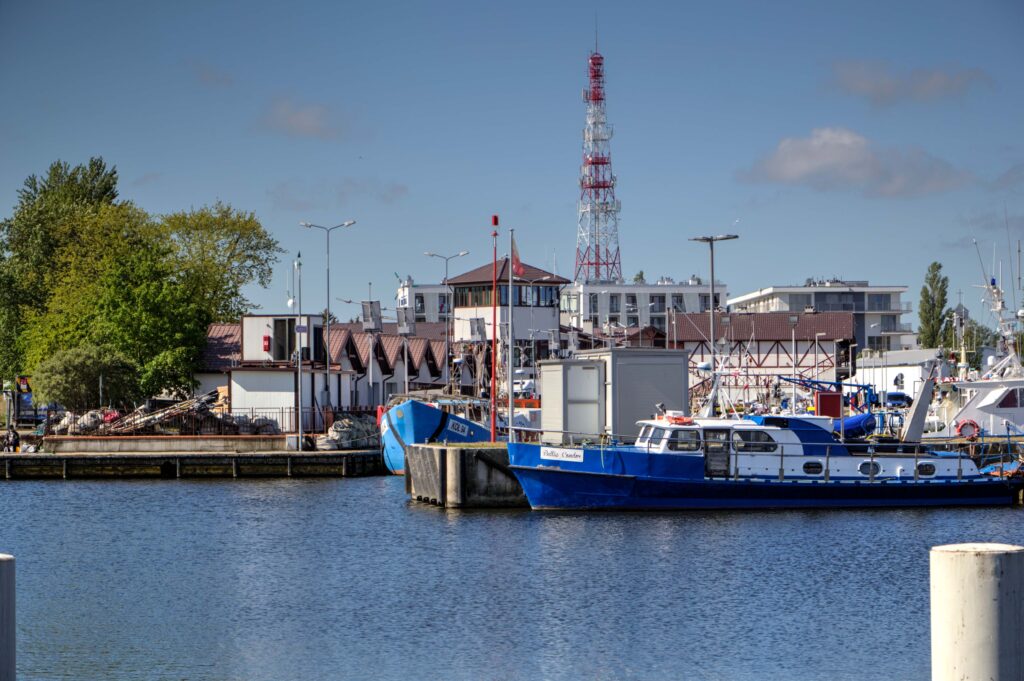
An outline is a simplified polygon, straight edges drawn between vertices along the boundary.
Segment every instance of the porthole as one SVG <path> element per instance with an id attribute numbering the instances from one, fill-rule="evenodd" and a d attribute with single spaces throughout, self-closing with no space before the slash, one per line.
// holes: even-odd
<path id="1" fill-rule="evenodd" d="M 919 463 L 917 468 L 919 475 L 926 476 L 930 476 L 935 475 L 936 471 L 935 465 L 931 463 Z"/>
<path id="2" fill-rule="evenodd" d="M 821 462 L 813 461 L 815 462 L 808 462 L 803 464 L 803 470 L 805 474 L 810 475 L 818 475 L 822 474 L 823 470 L 823 466 Z"/>
<path id="3" fill-rule="evenodd" d="M 880 471 L 880 466 L 877 462 L 865 461 L 859 465 L 859 472 L 865 476 L 876 476 Z"/>

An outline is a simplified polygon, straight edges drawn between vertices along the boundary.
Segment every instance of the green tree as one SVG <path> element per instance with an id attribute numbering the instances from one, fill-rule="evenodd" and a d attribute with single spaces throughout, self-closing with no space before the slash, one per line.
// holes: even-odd
<path id="1" fill-rule="evenodd" d="M 273 266 L 282 250 L 276 240 L 269 235 L 254 214 L 234 210 L 228 205 L 218 202 L 214 206 L 170 214 L 161 219 L 162 228 L 173 246 L 174 251 L 172 257 L 185 285 L 196 300 L 204 301 L 213 321 L 237 321 L 241 316 L 255 307 L 243 294 L 244 287 L 254 283 L 263 287 L 270 286 Z"/>
<path id="2" fill-rule="evenodd" d="M 935 347 L 939 344 L 944 324 L 948 315 L 948 310 L 946 309 L 948 288 L 948 277 L 942 275 L 942 264 L 933 261 L 929 266 L 925 278 L 925 282 L 921 289 L 919 311 L 919 343 L 922 347 L 929 348 Z"/>
<path id="3" fill-rule="evenodd" d="M 100 406 L 100 392 L 102 380 L 103 403 L 125 408 L 131 407 L 141 396 L 137 379 L 137 367 L 114 350 L 92 345 L 84 345 L 59 352 L 48 358 L 38 366 L 33 376 L 33 389 L 37 400 L 46 403 L 57 403 L 72 411 L 81 411 Z"/>
<path id="4" fill-rule="evenodd" d="M 634 275 L 633 280 L 633 284 L 644 284 L 646 283 L 644 271 L 640 270 L 637 274 Z"/>
<path id="5" fill-rule="evenodd" d="M 102 206 L 113 205 L 117 197 L 117 173 L 99 158 L 93 158 L 86 164 L 73 167 L 61 160 L 52 164 L 44 176 L 29 175 L 19 193 L 13 217 L 0 221 L 0 310 L 0 375 L 10 376 L 24 370 L 25 340 L 22 336 L 27 317 L 44 313 L 52 288 L 61 275 L 57 260 L 68 245 L 74 245 L 80 223 Z"/>

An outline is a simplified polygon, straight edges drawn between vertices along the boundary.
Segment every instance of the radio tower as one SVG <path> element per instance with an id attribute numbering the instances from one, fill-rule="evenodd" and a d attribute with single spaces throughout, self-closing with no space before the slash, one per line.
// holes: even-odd
<path id="1" fill-rule="evenodd" d="M 586 126 L 583 132 L 583 162 L 581 167 L 575 281 L 581 283 L 608 282 L 622 282 L 618 234 L 618 216 L 621 207 L 614 190 L 616 179 L 612 172 L 609 142 L 613 131 L 606 118 L 604 70 L 604 58 L 596 49 L 596 40 L 594 50 L 588 60 L 589 85 L 583 92 L 583 99 L 587 103 Z"/>

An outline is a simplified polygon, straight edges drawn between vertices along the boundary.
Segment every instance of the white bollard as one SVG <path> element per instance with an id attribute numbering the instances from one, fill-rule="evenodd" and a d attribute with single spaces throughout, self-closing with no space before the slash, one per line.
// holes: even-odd
<path id="1" fill-rule="evenodd" d="M 1004 544 L 984 543 L 968 543 L 932 547 L 930 555 L 932 681 L 1010 681 L 1024 678 L 1024 649 L 1021 644 L 1024 633 L 1024 547 Z"/>
<path id="2" fill-rule="evenodd" d="M 0 554 L 0 681 L 15 681 L 16 668 L 15 663 L 15 632 L 16 621 L 15 614 L 15 560 L 13 556 L 5 554 Z"/>

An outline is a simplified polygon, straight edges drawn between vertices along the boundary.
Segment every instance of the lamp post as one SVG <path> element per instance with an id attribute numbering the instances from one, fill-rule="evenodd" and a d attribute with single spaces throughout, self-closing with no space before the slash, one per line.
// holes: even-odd
<path id="1" fill-rule="evenodd" d="M 325 328 L 324 335 L 326 367 L 325 382 L 326 399 L 324 405 L 326 409 L 331 410 L 332 404 L 330 377 L 330 328 L 331 324 L 330 303 L 330 235 L 333 230 L 340 228 L 346 228 L 355 224 L 356 220 L 349 220 L 331 227 L 327 227 L 307 222 L 300 222 L 300 226 L 309 229 L 314 228 L 322 230 L 325 234 L 326 242 L 326 284 L 327 304 L 324 324 Z"/>
<path id="2" fill-rule="evenodd" d="M 715 353 L 714 349 L 715 337 L 715 286 L 714 263 L 714 246 L 717 241 L 731 240 L 740 238 L 734 234 L 725 234 L 723 235 L 694 237 L 689 240 L 708 244 L 710 248 L 710 302 L 709 306 L 710 324 L 710 332 L 709 336 L 711 351 L 711 363 L 712 375 L 714 375 L 715 369 Z"/>
<path id="3" fill-rule="evenodd" d="M 297 253 L 296 259 L 293 263 L 293 273 L 298 279 L 297 301 L 291 298 L 288 302 L 290 308 L 297 302 L 296 315 L 296 325 L 295 329 L 297 352 L 296 350 L 297 373 L 297 429 L 298 439 L 296 447 L 298 451 L 303 451 L 302 396 L 302 337 L 301 296 L 301 253 Z"/>
<path id="4" fill-rule="evenodd" d="M 450 340 L 449 330 L 451 315 L 452 302 L 449 283 L 449 261 L 455 258 L 464 256 L 469 254 L 468 250 L 463 250 L 453 255 L 445 256 L 428 251 L 423 254 L 429 257 L 435 257 L 444 260 L 445 264 L 445 278 L 444 276 L 445 296 L 445 349 L 444 370 L 446 374 L 449 374 L 446 378 L 450 379 Z"/>

